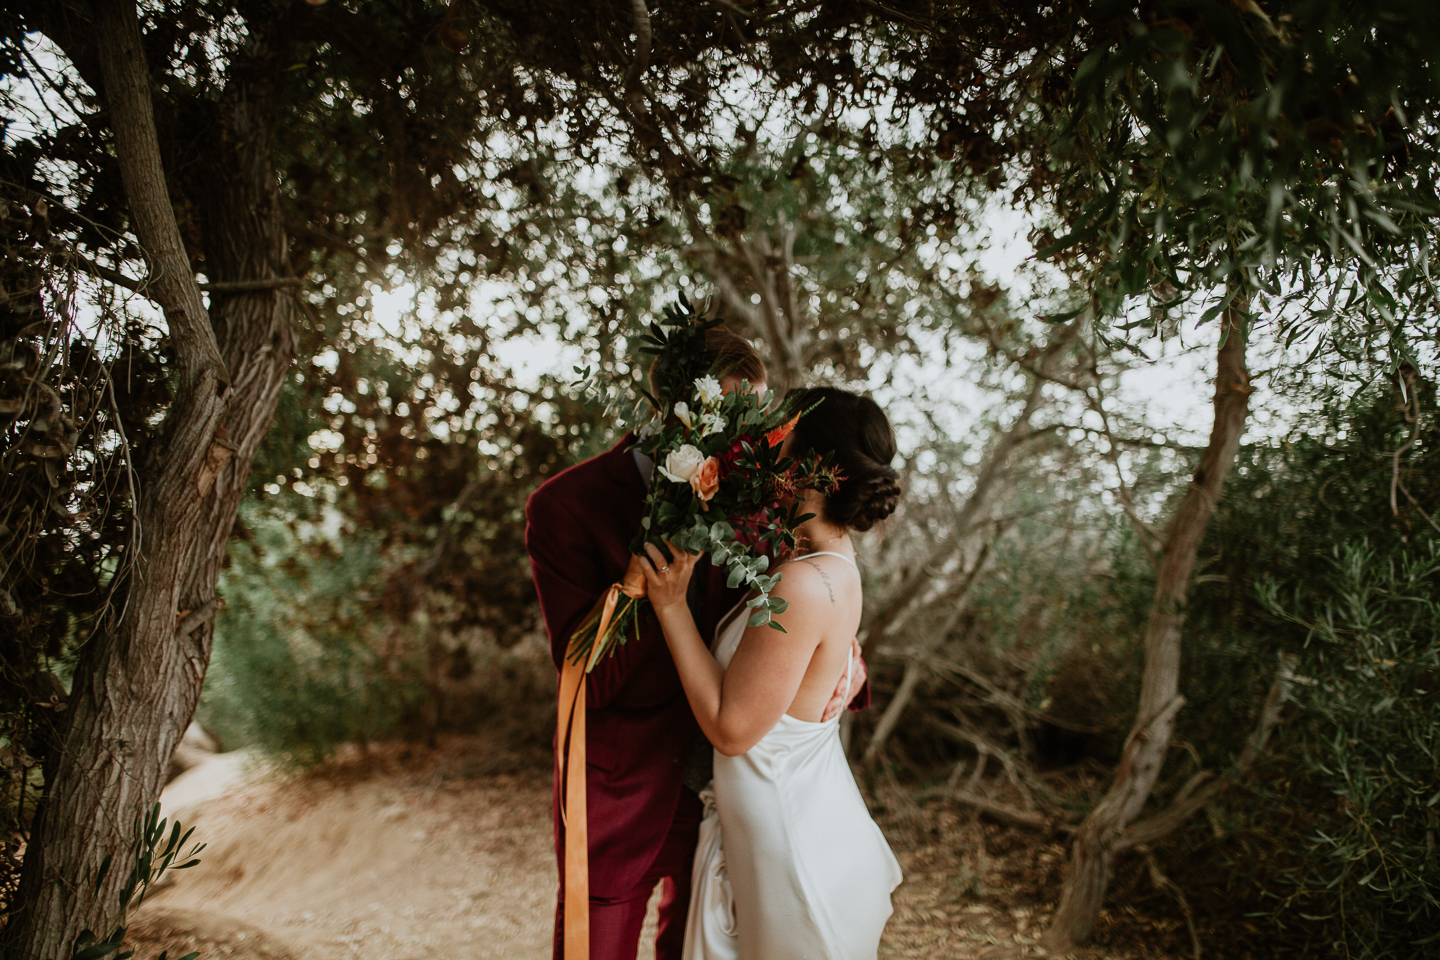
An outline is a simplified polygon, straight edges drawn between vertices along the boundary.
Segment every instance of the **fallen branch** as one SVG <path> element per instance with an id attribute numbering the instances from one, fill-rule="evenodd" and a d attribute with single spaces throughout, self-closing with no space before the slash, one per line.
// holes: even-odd
<path id="1" fill-rule="evenodd" d="M 1106 732 L 1114 727 L 1086 725 L 1062 719 L 1028 706 L 1021 700 L 998 686 L 982 674 L 962 664 L 924 652 L 910 652 L 881 647 L 877 652 L 879 658 L 906 659 L 922 659 L 928 668 L 941 675 L 950 674 L 971 682 L 986 691 L 988 700 L 1007 712 L 1018 711 L 1029 717 L 1072 732 L 1095 734 Z"/>
<path id="2" fill-rule="evenodd" d="M 982 813 L 1009 824 L 1034 829 L 1044 829 L 1049 825 L 1046 817 L 1038 811 L 1027 811 L 963 791 L 954 791 L 944 795 L 947 800 L 973 807 Z"/>
<path id="3" fill-rule="evenodd" d="M 940 732 L 959 742 L 972 746 L 982 758 L 992 756 L 1000 761 L 1007 777 L 1020 793 L 1024 799 L 1027 810 L 1034 810 L 1037 806 L 1032 788 L 1032 784 L 1050 797 L 1054 798 L 1054 793 L 1047 785 L 1030 775 L 1013 754 L 984 737 L 957 724 L 952 724 L 931 718 L 930 725 Z"/>
<path id="4" fill-rule="evenodd" d="M 1026 810 L 981 796 L 973 791 L 979 776 L 985 768 L 988 751 L 980 745 L 980 760 L 964 788 L 957 788 L 959 777 L 967 765 L 964 760 L 959 763 L 945 785 L 922 790 L 916 796 L 917 801 L 938 797 L 947 800 L 973 807 L 979 811 L 1003 822 L 1032 829 L 1045 829 L 1050 823 L 1039 810 Z"/>
<path id="5" fill-rule="evenodd" d="M 1157 889 L 1170 894 L 1175 897 L 1184 915 L 1191 939 L 1195 960 L 1202 960 L 1202 952 L 1192 910 L 1181 888 L 1166 876 L 1161 870 L 1157 861 L 1149 847 L 1141 845 L 1135 849 L 1144 856 L 1152 883 Z"/>

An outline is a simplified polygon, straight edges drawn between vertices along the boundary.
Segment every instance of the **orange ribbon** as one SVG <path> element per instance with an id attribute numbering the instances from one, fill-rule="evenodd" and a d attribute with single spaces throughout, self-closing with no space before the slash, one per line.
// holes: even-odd
<path id="1" fill-rule="evenodd" d="M 588 828 L 586 786 L 586 735 L 585 678 L 615 641 L 602 642 L 622 594 L 637 601 L 646 595 L 646 583 L 640 557 L 632 556 L 623 579 L 609 587 L 599 602 L 601 609 L 596 636 L 590 654 L 583 667 L 572 655 L 579 640 L 572 638 L 561 669 L 556 742 L 557 775 L 562 786 L 561 817 L 565 826 L 564 873 L 564 957 L 568 960 L 589 960 L 589 940 Z"/>

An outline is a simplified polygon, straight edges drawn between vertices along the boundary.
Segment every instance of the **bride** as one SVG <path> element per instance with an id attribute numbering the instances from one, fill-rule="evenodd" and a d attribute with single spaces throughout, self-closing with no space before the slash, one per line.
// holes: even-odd
<path id="1" fill-rule="evenodd" d="M 808 409 L 781 451 L 792 458 L 831 453 L 844 479 L 829 496 L 803 490 L 802 512 L 816 515 L 801 526 L 802 552 L 785 563 L 775 594 L 790 603 L 781 618 L 787 632 L 746 627 L 748 609 L 741 604 L 718 626 L 713 654 L 700 635 L 685 601 L 695 556 L 676 550 L 668 564 L 657 546 L 646 544 L 648 592 L 697 720 L 715 750 L 714 776 L 697 849 L 684 960 L 873 960 L 891 909 L 890 894 L 901 880 L 900 867 L 864 804 L 840 744 L 837 718 L 820 722 L 839 677 L 851 675 L 851 644 L 861 617 L 862 591 L 850 530 L 864 531 L 893 513 L 901 489 L 889 464 L 897 450 L 885 413 L 871 399 L 833 388 L 816 388 L 800 392 L 798 409 Z"/>

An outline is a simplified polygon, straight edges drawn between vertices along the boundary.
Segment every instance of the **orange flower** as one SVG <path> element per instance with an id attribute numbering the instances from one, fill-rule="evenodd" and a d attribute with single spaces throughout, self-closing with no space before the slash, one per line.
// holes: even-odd
<path id="1" fill-rule="evenodd" d="M 689 482 L 698 498 L 706 505 L 713 498 L 718 489 L 720 480 L 721 466 L 716 457 L 712 456 L 704 460 L 698 468 L 692 475 Z"/>
<path id="2" fill-rule="evenodd" d="M 800 417 L 798 413 L 784 424 L 769 432 L 766 436 L 766 441 L 768 445 L 773 447 L 783 442 L 793 431 Z"/>

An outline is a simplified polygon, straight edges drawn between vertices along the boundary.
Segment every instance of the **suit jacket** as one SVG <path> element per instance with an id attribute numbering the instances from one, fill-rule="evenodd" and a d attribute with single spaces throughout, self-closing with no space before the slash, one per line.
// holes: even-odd
<path id="1" fill-rule="evenodd" d="M 648 605 L 641 610 L 638 633 L 596 665 L 587 682 L 587 800 L 591 897 L 604 899 L 628 894 L 640 882 L 660 851 L 680 803 L 694 804 L 697 822 L 699 799 L 682 787 L 698 728 L 657 619 Z M 629 541 L 640 527 L 646 487 L 629 447 L 634 436 L 628 434 L 612 449 L 550 478 L 531 495 L 526 504 L 526 545 L 553 657 L 558 672 L 572 633 L 609 586 L 622 578 L 630 561 Z M 711 639 L 719 620 L 745 593 L 725 588 L 725 575 L 702 558 L 694 576 L 704 579 L 690 597 L 702 638 Z M 558 777 L 553 797 L 556 846 L 563 892 L 563 826 L 559 814 L 560 794 Z M 854 693 L 849 709 L 861 710 L 871 703 L 868 682 Z"/>
<path id="2" fill-rule="evenodd" d="M 587 792 L 591 897 L 610 898 L 630 892 L 641 880 L 661 848 L 680 801 L 698 805 L 696 797 L 681 790 L 697 727 L 658 621 L 647 605 L 640 613 L 639 632 L 598 664 L 587 683 Z M 633 438 L 627 435 L 615 448 L 552 477 L 533 493 L 526 504 L 526 543 L 554 662 L 559 671 L 571 635 L 606 589 L 623 576 L 630 558 L 629 545 L 642 517 L 645 483 L 628 448 Z M 702 637 L 711 635 L 720 616 L 742 595 L 725 589 L 723 574 L 706 565 L 695 613 Z M 559 782 L 554 793 L 556 843 L 563 891 L 563 827 L 559 815 Z"/>

